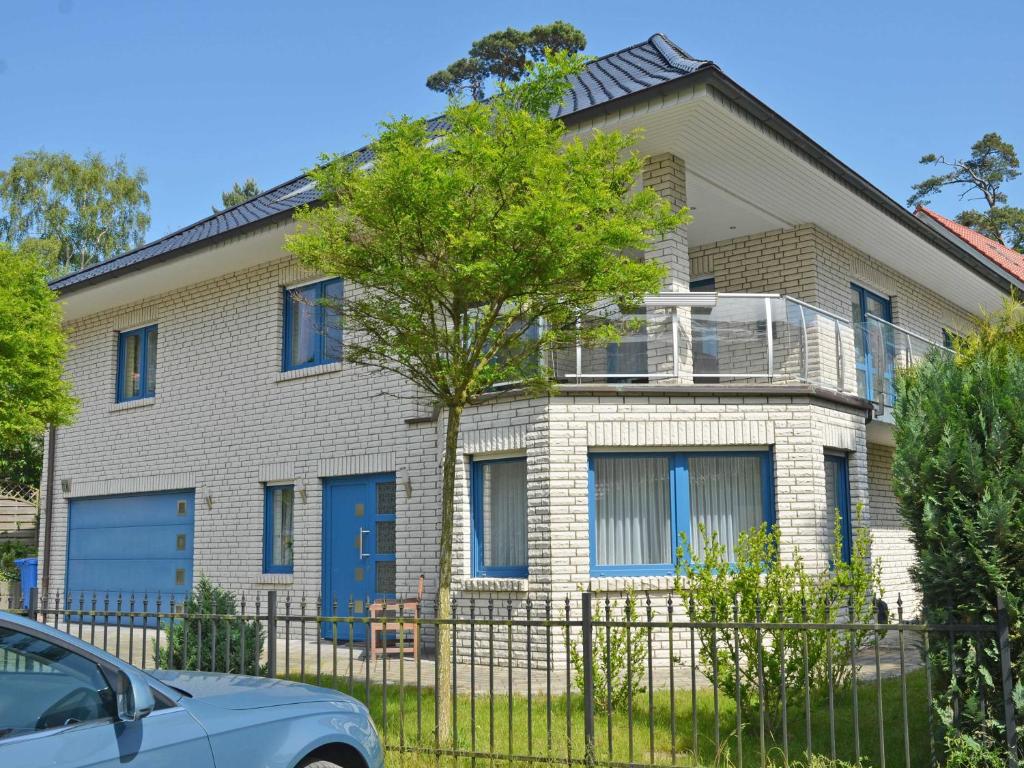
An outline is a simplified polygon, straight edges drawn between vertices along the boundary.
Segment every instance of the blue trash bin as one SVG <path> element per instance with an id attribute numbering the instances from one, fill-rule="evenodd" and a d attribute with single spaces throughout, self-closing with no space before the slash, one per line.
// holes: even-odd
<path id="1" fill-rule="evenodd" d="M 30 600 L 30 595 L 31 589 L 37 586 L 38 560 L 35 556 L 30 558 L 17 559 L 13 562 L 19 570 L 22 593 L 23 607 L 28 610 Z"/>

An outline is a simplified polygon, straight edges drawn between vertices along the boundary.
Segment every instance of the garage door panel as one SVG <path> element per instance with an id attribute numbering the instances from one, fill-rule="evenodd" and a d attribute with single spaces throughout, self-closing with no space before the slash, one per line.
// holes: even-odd
<path id="1" fill-rule="evenodd" d="M 191 526 L 193 517 L 193 492 L 176 492 L 172 494 L 148 494 L 71 500 L 72 513 L 69 523 L 70 529 L 109 527 L 119 527 L 136 523 L 146 525 L 186 524 Z"/>
<path id="2" fill-rule="evenodd" d="M 131 525 L 133 526 L 75 529 L 69 540 L 68 558 L 81 559 L 127 560 L 145 558 L 172 557 L 192 561 L 192 525 L 157 526 Z"/>
<path id="3" fill-rule="evenodd" d="M 105 599 L 112 611 L 120 597 L 123 610 L 127 610 L 131 596 L 135 597 L 135 610 L 140 610 L 143 597 L 148 595 L 151 609 L 155 610 L 155 599 L 158 594 L 165 600 L 181 601 L 191 588 L 193 573 L 194 490 L 72 500 L 70 504 L 66 590 L 72 606 L 78 606 L 80 598 L 89 607 L 95 594 L 98 609 L 103 609 Z"/>
<path id="4" fill-rule="evenodd" d="M 181 560 L 141 559 L 117 561 L 115 569 L 103 560 L 78 560 L 75 577 L 76 585 L 71 591 L 72 598 L 76 600 L 79 592 L 85 593 L 87 598 L 93 593 L 110 593 L 112 600 L 120 593 L 126 598 L 133 593 L 139 598 L 146 594 L 154 597 L 158 592 L 165 595 L 183 593 L 191 583 L 191 563 Z M 179 578 L 183 581 L 182 585 L 175 585 Z"/>

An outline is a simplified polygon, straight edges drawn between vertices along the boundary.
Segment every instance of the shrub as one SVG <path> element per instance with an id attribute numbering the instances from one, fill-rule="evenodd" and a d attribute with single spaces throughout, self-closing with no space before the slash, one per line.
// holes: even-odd
<path id="1" fill-rule="evenodd" d="M 837 534 L 830 567 L 812 575 L 797 551 L 789 563 L 780 558 L 780 529 L 763 525 L 740 534 L 734 563 L 730 563 L 716 533 L 699 530 L 705 544 L 699 556 L 684 536 L 677 554 L 676 592 L 688 603 L 691 621 L 705 623 L 730 622 L 737 618 L 740 623 L 826 623 L 845 616 L 857 623 L 872 622 L 874 612 L 873 596 L 880 594 L 880 566 L 869 562 L 871 539 L 867 527 L 856 525 L 851 563 L 841 562 L 841 539 Z M 757 712 L 763 703 L 767 727 L 774 732 L 781 723 L 783 685 L 787 707 L 801 703 L 805 684 L 804 641 L 806 636 L 809 685 L 814 689 L 826 685 L 830 676 L 834 685 L 841 685 L 852 677 L 850 657 L 865 644 L 866 632 L 789 629 L 742 628 L 735 630 L 704 626 L 696 630 L 701 643 L 697 664 L 707 679 L 718 678 L 720 691 L 731 698 L 737 699 L 746 712 Z"/>
<path id="2" fill-rule="evenodd" d="M 159 667 L 250 674 L 263 674 L 265 670 L 260 661 L 265 639 L 263 627 L 258 620 L 247 620 L 237 615 L 236 599 L 233 593 L 216 586 L 203 576 L 184 603 L 182 618 L 164 623 L 165 642 L 159 647 L 154 640 L 154 663 Z"/>
<path id="3" fill-rule="evenodd" d="M 1024 700 L 1019 681 L 1024 680 L 1024 530 L 1024 304 L 1010 299 L 1000 312 L 982 319 L 975 331 L 957 342 L 954 356 L 933 353 L 916 367 L 899 375 L 894 413 L 896 446 L 893 472 L 894 488 L 918 558 L 911 572 L 922 593 L 925 618 L 932 623 L 993 624 L 999 594 L 1005 599 L 1011 624 L 1009 633 L 1018 707 Z M 999 656 L 995 642 L 964 638 L 950 644 L 934 643 L 930 659 L 936 683 L 936 710 L 946 726 L 970 732 L 977 743 L 1005 741 L 998 724 L 987 720 L 982 702 L 1001 702 Z M 951 659 L 957 663 L 958 675 L 951 674 Z"/>
<path id="4" fill-rule="evenodd" d="M 26 542 L 15 540 L 0 542 L 0 581 L 14 582 L 20 580 L 20 572 L 13 561 L 28 557 L 35 555 L 35 549 Z"/>
<path id="5" fill-rule="evenodd" d="M 617 601 L 594 601 L 594 621 L 625 622 L 633 626 L 599 626 L 594 628 L 593 647 L 594 707 L 601 712 L 620 711 L 627 707 L 631 696 L 635 697 L 647 691 L 643 682 L 646 678 L 648 661 L 647 644 L 650 629 L 642 623 L 637 609 L 635 592 L 631 587 L 626 593 L 623 610 L 619 614 Z M 568 647 L 577 688 L 582 693 L 584 689 L 584 665 L 581 647 L 576 642 L 568 642 Z"/>
<path id="6" fill-rule="evenodd" d="M 948 735 L 945 740 L 946 754 L 945 768 L 1001 768 L 1006 764 L 1003 751 L 997 748 L 991 743 L 985 743 L 965 734 Z"/>

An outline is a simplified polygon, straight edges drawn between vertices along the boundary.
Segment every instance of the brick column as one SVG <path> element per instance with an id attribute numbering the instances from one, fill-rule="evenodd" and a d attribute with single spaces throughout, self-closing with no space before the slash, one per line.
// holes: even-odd
<path id="1" fill-rule="evenodd" d="M 645 255 L 649 258 L 656 258 L 669 267 L 663 290 L 670 291 L 688 291 L 690 275 L 686 226 L 680 226 L 652 243 L 651 247 Z M 686 205 L 686 188 L 685 165 L 683 159 L 671 154 L 661 154 L 649 158 L 643 173 L 643 185 L 654 189 L 661 196 L 670 202 L 675 211 Z"/>
<path id="2" fill-rule="evenodd" d="M 690 268 L 686 226 L 681 226 L 654 241 L 644 257 L 648 259 L 656 259 L 666 265 L 667 271 L 662 290 L 668 292 L 687 292 L 689 288 Z M 655 190 L 677 210 L 686 205 L 686 182 L 684 160 L 672 154 L 660 154 L 649 159 L 643 173 L 643 185 Z M 648 368 L 651 372 L 673 373 L 672 336 L 673 311 L 669 310 L 648 310 Z M 689 329 L 689 309 L 680 309 L 678 313 L 679 332 L 679 381 L 683 383 L 691 381 L 692 359 Z"/>

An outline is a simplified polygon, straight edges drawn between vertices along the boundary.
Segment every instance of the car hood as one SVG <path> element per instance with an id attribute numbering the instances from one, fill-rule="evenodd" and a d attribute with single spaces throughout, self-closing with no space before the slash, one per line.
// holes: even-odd
<path id="1" fill-rule="evenodd" d="M 221 708 L 239 710 L 318 702 L 349 702 L 356 706 L 356 701 L 339 692 L 295 682 L 221 673 L 154 670 L 149 673 L 163 683 L 186 692 L 195 699 Z"/>

